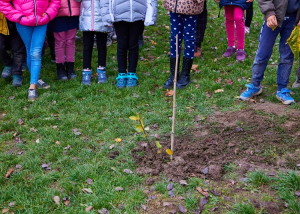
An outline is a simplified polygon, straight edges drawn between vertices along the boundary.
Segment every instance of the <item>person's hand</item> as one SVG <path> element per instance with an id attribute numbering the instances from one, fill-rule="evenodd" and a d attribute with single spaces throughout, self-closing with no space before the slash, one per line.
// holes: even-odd
<path id="1" fill-rule="evenodd" d="M 269 16 L 267 19 L 267 26 L 273 29 L 274 27 L 275 29 L 278 25 L 277 20 L 275 15 L 271 15 L 273 16 Z"/>
<path id="2" fill-rule="evenodd" d="M 250 3 L 254 1 L 252 0 L 246 0 L 246 3 Z"/>
<path id="3" fill-rule="evenodd" d="M 42 16 L 43 17 L 47 14 L 45 13 L 43 13 Z"/>
<path id="4" fill-rule="evenodd" d="M 300 20 L 297 25 L 299 26 L 300 24 Z"/>

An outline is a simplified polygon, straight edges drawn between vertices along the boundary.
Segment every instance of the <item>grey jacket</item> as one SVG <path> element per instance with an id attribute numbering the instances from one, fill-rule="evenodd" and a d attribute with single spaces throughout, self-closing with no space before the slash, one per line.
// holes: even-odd
<path id="1" fill-rule="evenodd" d="M 79 25 L 79 29 L 82 31 L 86 31 L 107 32 L 111 32 L 112 30 L 112 23 L 105 22 L 103 21 L 103 17 L 108 16 L 110 13 L 110 9 L 108 4 L 107 3 L 106 5 L 104 0 L 76 0 L 74 1 L 81 2 L 80 10 Z"/>
<path id="2" fill-rule="evenodd" d="M 109 23 L 112 22 L 126 21 L 127 22 L 144 21 L 144 24 L 147 26 L 151 25 L 155 25 L 157 16 L 157 0 L 102 0 L 106 3 L 105 4 L 110 6 L 110 14 L 108 14 L 104 17 L 104 21 Z"/>
<path id="3" fill-rule="evenodd" d="M 278 25 L 278 27 L 281 27 L 283 23 L 287 8 L 289 0 L 258 0 L 258 4 L 262 13 L 264 14 L 264 18 L 266 22 L 267 18 L 273 15 L 275 15 L 277 19 Z M 299 7 L 297 15 L 299 18 L 300 9 Z M 298 23 L 297 21 L 296 25 Z"/>

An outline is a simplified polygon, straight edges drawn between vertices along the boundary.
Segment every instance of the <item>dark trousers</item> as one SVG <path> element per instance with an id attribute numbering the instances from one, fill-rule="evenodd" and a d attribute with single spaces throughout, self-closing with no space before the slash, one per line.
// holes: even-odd
<path id="1" fill-rule="evenodd" d="M 96 35 L 96 39 L 98 51 L 98 66 L 105 67 L 106 67 L 106 63 L 107 47 L 106 45 L 107 41 L 107 33 L 96 32 L 90 31 L 84 31 L 83 34 L 83 46 L 84 44 L 83 53 L 83 69 L 91 69 L 92 54 L 93 50 L 94 38 L 95 33 Z"/>
<path id="2" fill-rule="evenodd" d="M 259 45 L 254 62 L 252 68 L 252 82 L 255 87 L 259 87 L 261 82 L 264 77 L 264 73 L 267 67 L 269 59 L 271 58 L 273 47 L 276 41 L 278 35 L 280 35 L 279 49 L 280 55 L 280 61 L 278 65 L 277 75 L 277 79 L 278 91 L 280 91 L 288 85 L 291 71 L 293 65 L 294 55 L 291 50 L 288 44 L 287 45 L 287 40 L 291 34 L 292 30 L 293 30 L 296 17 L 294 15 L 289 17 L 285 17 L 282 27 L 277 27 L 274 31 L 266 25 L 265 21 L 260 32 L 259 39 Z"/>
<path id="3" fill-rule="evenodd" d="M 127 60 L 129 63 L 128 68 L 128 72 L 131 73 L 136 73 L 136 70 L 138 62 L 139 50 L 138 39 L 143 27 L 143 21 L 129 22 L 122 21 L 114 23 L 114 24 L 117 36 L 117 43 L 118 41 L 117 50 L 118 65 L 119 73 L 126 73 L 127 65 Z M 128 54 L 128 59 L 127 57 Z"/>
<path id="4" fill-rule="evenodd" d="M 55 42 L 54 33 L 52 32 L 47 31 L 46 36 L 47 34 L 47 40 L 50 51 L 51 57 L 53 59 L 55 59 Z"/>
<path id="5" fill-rule="evenodd" d="M 11 35 L 7 36 L 0 34 L 0 58 L 2 61 L 4 66 L 11 66 L 13 70 L 11 70 L 13 75 L 22 75 L 22 64 L 26 56 L 26 52 L 24 44 L 19 34 L 15 28 L 9 30 Z M 13 58 L 7 53 L 6 48 L 6 41 L 8 41 L 10 46 L 13 57 Z"/>
<path id="6" fill-rule="evenodd" d="M 195 42 L 195 47 L 196 45 L 195 52 L 198 47 L 201 48 L 201 45 L 204 39 L 205 32 L 207 24 L 207 14 L 208 16 L 207 9 L 207 5 L 206 0 L 204 4 L 204 9 L 202 13 L 198 15 L 196 27 Z"/>
<path id="7" fill-rule="evenodd" d="M 253 15 L 253 3 L 254 2 L 250 3 L 250 7 L 246 10 L 246 13 L 245 26 L 250 28 L 250 27 L 252 21 Z"/>

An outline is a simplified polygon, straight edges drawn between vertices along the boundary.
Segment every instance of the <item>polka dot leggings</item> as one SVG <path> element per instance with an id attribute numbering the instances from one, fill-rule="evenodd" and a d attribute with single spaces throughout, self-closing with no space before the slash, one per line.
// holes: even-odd
<path id="1" fill-rule="evenodd" d="M 184 57 L 192 59 L 194 58 L 195 40 L 195 33 L 196 23 L 198 15 L 187 15 L 170 12 L 171 33 L 171 37 L 170 46 L 171 57 L 176 57 L 176 34 L 178 34 L 178 38 L 179 48 L 178 46 L 179 55 L 180 57 L 182 39 L 184 39 L 185 48 L 184 51 Z"/>

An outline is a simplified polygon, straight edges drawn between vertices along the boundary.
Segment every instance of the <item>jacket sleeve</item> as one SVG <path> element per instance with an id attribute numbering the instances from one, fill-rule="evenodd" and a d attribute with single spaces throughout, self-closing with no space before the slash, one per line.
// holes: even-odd
<path id="1" fill-rule="evenodd" d="M 275 10 L 275 6 L 273 2 L 275 0 L 258 0 L 258 4 L 261 11 L 264 15 L 264 19 L 267 20 L 267 18 L 273 15 L 276 15 Z"/>
<path id="2" fill-rule="evenodd" d="M 61 5 L 61 0 L 50 0 L 49 5 L 45 12 L 46 13 L 48 14 L 50 20 L 48 21 L 50 21 L 55 18 Z"/>
<path id="3" fill-rule="evenodd" d="M 147 8 L 146 15 L 144 23 L 145 26 L 149 26 L 154 25 L 156 24 L 157 14 L 157 7 L 158 5 L 157 0 L 147 0 Z"/>
<path id="4" fill-rule="evenodd" d="M 21 12 L 13 8 L 13 7 L 10 2 L 12 0 L 0 0 L 0 10 L 4 15 L 7 19 L 13 22 L 19 23 L 21 18 L 24 15 Z"/>
<path id="5" fill-rule="evenodd" d="M 114 21 L 114 17 L 112 5 L 112 0 L 100 0 L 100 11 L 102 20 L 104 24 L 104 26 L 112 26 L 112 24 Z"/>

